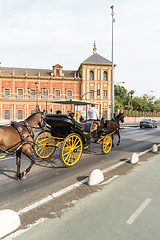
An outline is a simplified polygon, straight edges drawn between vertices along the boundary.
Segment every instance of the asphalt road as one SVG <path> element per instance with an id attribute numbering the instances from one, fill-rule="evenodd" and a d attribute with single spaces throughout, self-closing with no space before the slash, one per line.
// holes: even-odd
<path id="1" fill-rule="evenodd" d="M 15 157 L 1 161 L 0 168 L 0 210 L 8 208 L 16 211 L 17 212 L 27 206 L 56 192 L 69 186 L 78 181 L 78 182 L 87 177 L 93 169 L 97 168 L 102 169 L 106 168 L 114 164 L 121 162 L 131 156 L 132 152 L 140 152 L 150 147 L 155 143 L 159 144 L 160 138 L 160 129 L 141 129 L 133 127 L 121 130 L 121 142 L 119 147 L 115 146 L 108 155 L 103 155 L 99 145 L 93 144 L 90 150 L 86 151 L 77 165 L 71 168 L 64 168 L 59 160 L 59 154 L 57 150 L 53 157 L 45 161 L 36 159 L 36 164 L 28 175 L 26 181 L 17 180 L 15 177 L 15 172 L 16 168 L 15 163 Z M 57 219 L 63 215 L 63 210 L 68 208 L 68 204 L 71 208 L 74 204 L 74 201 L 77 201 L 94 192 L 101 190 L 100 186 L 88 188 L 88 185 L 84 184 L 79 188 L 49 202 L 21 215 L 21 229 L 25 229 L 28 224 L 33 224 L 38 220 L 42 218 L 55 218 Z M 116 175 L 122 175 L 127 173 L 132 170 L 133 166 L 130 164 L 125 164 L 114 171 L 108 173 L 104 176 L 106 181 Z M 25 168 L 28 164 L 28 160 L 23 157 L 22 160 L 22 168 Z M 115 143 L 117 140 L 115 137 Z"/>

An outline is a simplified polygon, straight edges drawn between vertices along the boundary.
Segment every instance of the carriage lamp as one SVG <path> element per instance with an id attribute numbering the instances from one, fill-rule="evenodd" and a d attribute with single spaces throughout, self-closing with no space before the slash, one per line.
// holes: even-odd
<path id="1" fill-rule="evenodd" d="M 36 88 L 40 87 L 39 86 L 39 83 L 37 82 L 35 82 Z"/>

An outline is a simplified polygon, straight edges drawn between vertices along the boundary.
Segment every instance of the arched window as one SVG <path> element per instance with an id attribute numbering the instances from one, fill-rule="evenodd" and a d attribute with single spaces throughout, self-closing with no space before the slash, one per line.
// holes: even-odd
<path id="1" fill-rule="evenodd" d="M 103 81 L 107 81 L 107 72 L 105 70 L 103 73 Z"/>
<path id="2" fill-rule="evenodd" d="M 90 78 L 88 79 L 93 80 L 94 80 L 94 73 L 91 69 L 90 74 Z"/>

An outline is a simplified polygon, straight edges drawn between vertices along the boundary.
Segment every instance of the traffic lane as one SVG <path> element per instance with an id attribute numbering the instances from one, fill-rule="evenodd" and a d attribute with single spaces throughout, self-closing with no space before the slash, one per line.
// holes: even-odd
<path id="1" fill-rule="evenodd" d="M 141 136 L 144 140 L 144 137 L 143 136 L 147 135 L 158 136 L 160 132 L 160 129 L 141 129 L 137 130 L 137 128 L 129 128 L 125 129 L 122 129 L 120 130 L 121 140 L 120 146 L 124 145 L 122 144 L 122 143 L 126 144 L 123 146 L 126 146 L 127 142 L 129 145 L 132 140 L 134 141 L 132 142 L 141 140 Z M 15 159 L 15 154 L 8 157 L 1 159 L 0 160 L 0 168 L 7 169 L 9 165 L 13 170 L 15 167 L 16 162 Z M 90 149 L 93 153 L 98 154 L 102 154 L 101 147 L 101 145 L 92 143 L 90 148 L 89 147 L 89 151 L 86 151 L 86 153 L 90 153 Z M 30 162 L 30 161 L 26 156 L 22 154 L 21 168 L 26 168 Z M 115 147 L 111 149 L 114 150 L 116 147 L 116 145 L 118 141 L 118 138 L 116 134 L 114 134 L 114 143 Z M 36 160 L 36 162 L 39 162 L 40 159 L 34 154 L 34 151 L 32 151 L 33 154 Z M 56 153 L 53 153 L 55 154 L 51 156 L 56 159 Z M 39 131 L 40 130 L 37 130 L 37 135 Z M 94 147 L 96 150 L 94 153 Z M 58 158 L 60 157 L 58 156 L 57 156 Z M 58 151 L 59 153 L 59 148 Z M 126 143 L 126 139 L 127 141 Z M 50 157 L 49 159 L 51 159 Z"/>
<path id="2" fill-rule="evenodd" d="M 124 129 L 126 130 L 121 130 L 120 135 L 121 133 L 121 141 L 120 146 L 117 147 L 118 138 L 117 135 L 114 135 L 114 148 L 111 149 L 111 152 L 118 150 L 119 151 L 126 149 L 128 151 L 126 152 L 131 152 L 135 150 L 137 147 L 136 143 L 139 141 L 141 143 L 137 145 L 141 146 L 143 141 L 147 144 L 149 144 L 147 146 L 153 142 L 157 141 L 157 137 L 158 137 L 160 133 L 160 129 L 158 130 L 153 129 L 149 129 L 145 131 L 132 129 L 132 130 Z M 59 158 L 59 149 L 57 149 L 57 151 L 51 156 L 53 157 L 48 158 L 45 160 L 43 160 L 37 157 L 34 153 L 34 151 L 32 151 L 34 156 L 36 160 L 36 164 L 40 166 L 43 166 L 43 168 L 54 168 L 61 167 L 61 164 Z M 5 175 L 9 177 L 9 174 L 7 175 L 7 170 L 11 172 L 11 168 L 15 174 L 16 164 L 15 153 L 14 155 L 0 160 L 0 170 L 1 172 L 0 181 L 2 181 L 1 177 L 3 176 L 3 169 L 4 171 L 4 175 Z M 104 159 L 108 158 L 108 154 L 104 155 L 102 154 L 101 145 L 92 143 L 90 148 L 83 154 L 81 159 L 85 158 L 85 159 L 89 158 L 89 154 L 97 156 L 101 155 Z M 29 166 L 30 162 L 30 161 L 26 156 L 22 154 L 21 166 L 21 170 L 23 171 Z M 150 141 L 147 140 L 151 138 L 149 137 L 155 137 L 155 141 L 154 140 L 154 138 Z M 35 168 L 35 164 L 31 170 L 31 173 Z M 13 179 L 14 179 L 15 175 L 12 175 Z M 77 163 L 80 164 L 81 160 Z"/>
<path id="3" fill-rule="evenodd" d="M 143 240 L 150 239 L 155 240 L 159 239 L 160 230 L 159 225 L 160 217 L 158 213 L 159 209 L 160 195 L 159 197 L 160 179 L 159 171 L 160 165 L 160 154 L 154 154 L 154 156 L 148 160 L 135 165 L 136 167 L 132 168 L 126 175 L 121 175 L 113 181 L 94 192 L 95 186 L 82 186 L 90 189 L 91 194 L 84 196 L 78 200 L 70 199 L 70 206 L 61 211 L 61 215 L 56 215 L 55 202 L 49 204 L 45 208 L 45 214 L 46 212 L 48 206 L 50 211 L 50 218 L 39 224 L 16 238 L 18 240 L 32 238 L 36 240 L 43 239 L 56 239 L 58 240 L 63 239 L 68 240 L 72 239 L 76 240 L 99 239 L 99 238 L 104 239 L 115 239 L 132 240 L 139 239 Z M 48 216 L 41 212 L 41 213 L 44 218 Z"/>
<path id="4" fill-rule="evenodd" d="M 89 175 L 92 170 L 96 168 L 103 169 L 119 162 L 131 156 L 131 152 L 130 147 L 133 151 L 133 145 L 136 150 L 143 148 L 146 150 L 145 146 L 148 144 L 150 148 L 155 141 L 156 135 L 153 140 L 140 142 L 136 143 L 135 139 L 133 144 L 133 139 L 127 139 L 122 146 L 116 147 L 107 155 L 103 155 L 99 145 L 93 144 L 93 147 L 88 154 L 83 154 L 82 158 L 79 163 L 71 168 L 64 168 L 61 164 L 60 168 L 59 152 L 57 151 L 53 158 L 43 161 L 39 160 L 28 175 L 26 180 L 24 181 L 14 179 L 10 178 L 10 181 L 5 182 L 0 188 L 1 195 L 0 196 L 0 207 L 2 210 L 4 206 L 9 206 L 13 209 L 17 211 L 29 202 L 32 202 L 36 200 L 42 198 L 46 195 L 57 191 L 70 185 L 78 179 L 82 179 Z M 130 146 L 127 145 L 130 140 Z M 55 164 L 56 160 L 58 162 Z M 9 176 L 5 176 L 6 178 Z"/>

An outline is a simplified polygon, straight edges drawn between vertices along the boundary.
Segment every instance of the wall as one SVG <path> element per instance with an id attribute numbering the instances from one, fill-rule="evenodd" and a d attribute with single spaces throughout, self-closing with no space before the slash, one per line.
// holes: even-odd
<path id="1" fill-rule="evenodd" d="M 145 118 L 143 117 L 125 117 L 124 119 L 124 123 L 138 123 L 143 119 Z M 157 121 L 160 121 L 160 117 L 155 117 L 153 118 Z M 150 117 L 145 117 L 148 118 Z"/>

